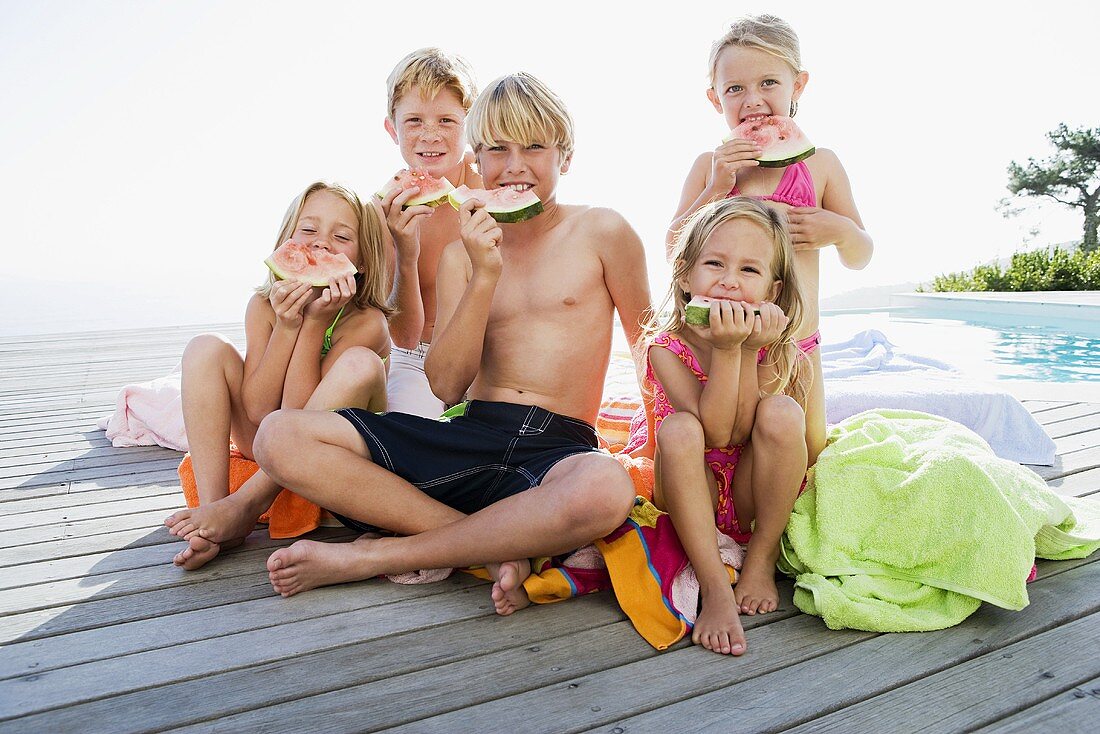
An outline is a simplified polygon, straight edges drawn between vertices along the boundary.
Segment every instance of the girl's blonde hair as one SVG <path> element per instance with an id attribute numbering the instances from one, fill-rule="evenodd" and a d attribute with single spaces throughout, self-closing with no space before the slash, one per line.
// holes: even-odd
<path id="1" fill-rule="evenodd" d="M 472 67 L 464 58 L 435 47 L 427 47 L 408 53 L 394 68 L 387 79 L 387 115 L 392 122 L 398 101 L 415 86 L 426 100 L 433 99 L 443 89 L 450 89 L 458 98 L 464 110 L 469 110 L 477 94 L 476 83 Z"/>
<path id="2" fill-rule="evenodd" d="M 356 294 L 352 302 L 357 309 L 374 308 L 389 316 L 393 311 L 387 304 L 388 291 L 385 273 L 384 244 L 381 220 L 371 203 L 364 205 L 356 193 L 349 188 L 340 184 L 316 180 L 291 202 L 284 217 L 273 249 L 277 249 L 293 235 L 306 200 L 315 192 L 326 191 L 338 196 L 348 203 L 357 218 L 357 235 L 361 268 L 356 277 Z M 273 273 L 269 273 L 266 282 L 255 290 L 264 297 L 268 299 L 272 287 L 277 280 Z"/>
<path id="3" fill-rule="evenodd" d="M 518 143 L 526 146 L 535 143 L 552 144 L 559 148 L 564 161 L 572 155 L 574 148 L 574 128 L 573 119 L 560 98 L 541 81 L 529 73 L 521 72 L 497 78 L 485 88 L 474 103 L 466 120 L 467 139 L 476 154 L 482 146 L 491 146 L 502 140 Z"/>
<path id="4" fill-rule="evenodd" d="M 741 218 L 756 224 L 769 234 L 773 244 L 773 254 L 769 267 L 773 279 L 780 282 L 779 292 L 774 302 L 790 320 L 775 342 L 768 345 L 766 359 L 776 366 L 778 379 L 774 384 L 760 387 L 768 394 L 788 394 L 804 406 L 812 377 L 808 362 L 801 354 L 794 337 L 802 326 L 805 309 L 801 288 L 794 269 L 793 252 L 784 214 L 752 198 L 738 196 L 711 203 L 698 210 L 681 228 L 674 243 L 672 283 L 663 304 L 654 314 L 646 328 L 647 341 L 660 332 L 680 333 L 685 327 L 685 307 L 693 296 L 681 288 L 679 283 L 686 280 L 695 266 L 709 237 L 724 223 Z"/>
<path id="5" fill-rule="evenodd" d="M 717 64 L 719 57 L 724 50 L 731 46 L 754 48 L 775 56 L 788 64 L 796 76 L 802 71 L 799 40 L 793 28 L 785 21 L 775 16 L 766 15 L 746 16 L 735 20 L 725 34 L 712 44 L 709 61 L 711 87 L 716 85 Z"/>

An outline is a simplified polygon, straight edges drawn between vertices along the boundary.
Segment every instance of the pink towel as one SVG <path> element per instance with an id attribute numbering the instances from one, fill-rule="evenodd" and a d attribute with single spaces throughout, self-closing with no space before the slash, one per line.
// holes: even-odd
<path id="1" fill-rule="evenodd" d="M 124 386 L 119 392 L 114 413 L 97 421 L 97 426 L 105 431 L 107 436 L 115 447 L 147 446 L 158 445 L 179 451 L 187 451 L 188 447 L 183 420 L 181 396 L 181 372 L 179 364 L 171 373 L 149 382 Z"/>

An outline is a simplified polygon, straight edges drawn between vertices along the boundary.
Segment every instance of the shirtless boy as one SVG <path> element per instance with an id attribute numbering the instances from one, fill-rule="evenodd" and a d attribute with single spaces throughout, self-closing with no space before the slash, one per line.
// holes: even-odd
<path id="1" fill-rule="evenodd" d="M 471 108 L 468 133 L 487 186 L 535 190 L 546 211 L 524 223 L 498 224 L 474 201 L 461 209 L 461 240 L 448 246 L 440 260 L 436 333 L 426 363 L 433 390 L 447 404 L 471 397 L 466 415 L 444 423 L 395 413 L 279 411 L 265 419 L 256 442 L 256 458 L 275 480 L 341 516 L 351 527 L 380 526 L 407 536 L 331 544 L 303 540 L 272 554 L 267 565 L 274 589 L 285 597 L 320 586 L 419 569 L 487 564 L 494 577 L 492 596 L 498 613 L 507 614 L 528 603 L 521 585 L 531 566 L 524 558 L 565 553 L 617 528 L 627 516 L 635 494 L 630 480 L 616 460 L 595 450 L 595 422 L 609 359 L 615 309 L 632 344 L 638 339 L 650 303 L 642 242 L 621 216 L 611 210 L 561 204 L 556 201 L 557 180 L 570 166 L 573 147 L 572 121 L 560 100 L 536 78 L 520 73 L 493 82 Z M 226 510 L 212 523 L 193 524 L 190 531 L 215 539 L 215 533 L 239 533 L 271 501 L 269 497 L 242 497 L 240 491 L 220 502 Z"/>
<path id="2" fill-rule="evenodd" d="M 436 320 L 436 280 L 438 263 L 444 247 L 459 238 L 459 216 L 451 206 L 415 206 L 403 210 L 401 206 L 419 191 L 414 189 L 393 193 L 377 204 L 394 242 L 390 260 L 395 272 L 390 304 L 397 310 L 388 323 L 393 343 L 387 385 L 388 409 L 436 419 L 446 408 L 430 389 L 424 370 L 424 361 Z M 465 153 L 465 117 L 477 93 L 472 71 L 467 61 L 436 48 L 423 48 L 409 54 L 396 65 L 387 80 L 387 115 L 384 125 L 408 167 L 423 169 L 435 178 L 446 177 L 452 184 L 481 188 L 482 180 L 473 168 L 473 155 Z"/>

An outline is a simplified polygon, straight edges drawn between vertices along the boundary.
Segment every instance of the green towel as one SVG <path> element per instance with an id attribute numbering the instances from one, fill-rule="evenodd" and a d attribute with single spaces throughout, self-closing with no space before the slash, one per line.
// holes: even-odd
<path id="1" fill-rule="evenodd" d="M 830 629 L 853 628 L 874 631 L 914 631 L 940 629 L 960 623 L 984 601 L 1017 611 L 1029 603 L 1025 582 L 1036 556 L 1058 559 L 1087 556 L 1100 546 L 1100 507 L 1096 501 L 1059 497 L 1031 470 L 995 456 L 981 436 L 948 419 L 914 411 L 874 410 L 852 416 L 831 429 L 828 445 L 811 471 L 807 489 L 796 503 L 781 544 L 780 570 L 796 578 L 794 602 L 802 611 L 823 617 Z"/>

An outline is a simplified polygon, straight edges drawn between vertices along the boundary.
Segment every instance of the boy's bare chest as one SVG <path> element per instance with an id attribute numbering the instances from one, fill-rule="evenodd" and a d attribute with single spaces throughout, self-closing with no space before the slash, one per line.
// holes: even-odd
<path id="1" fill-rule="evenodd" d="M 492 315 L 505 318 L 516 315 L 541 316 L 586 314 L 591 308 L 608 303 L 610 299 L 603 278 L 602 266 L 599 259 L 589 248 L 562 245 L 557 247 L 548 246 L 534 250 L 510 251 L 506 245 L 503 251 L 503 270 L 493 300 Z"/>

